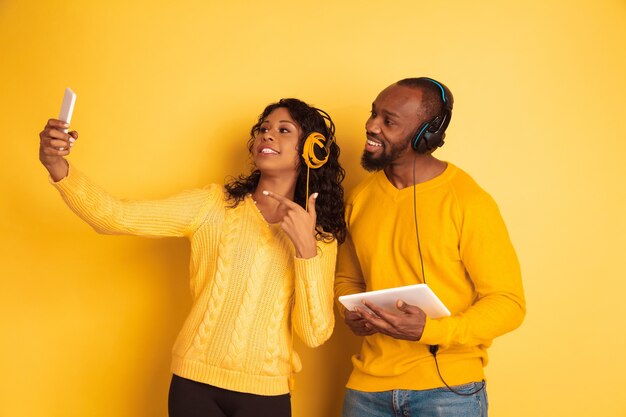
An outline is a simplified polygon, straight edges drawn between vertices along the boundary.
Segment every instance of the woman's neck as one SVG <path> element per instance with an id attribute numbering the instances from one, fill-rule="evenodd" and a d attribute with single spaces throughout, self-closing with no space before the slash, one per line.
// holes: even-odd
<path id="1" fill-rule="evenodd" d="M 281 220 L 278 215 L 278 210 L 279 202 L 276 200 L 263 194 L 263 191 L 268 191 L 288 198 L 293 201 L 295 193 L 295 189 L 297 177 L 289 178 L 285 175 L 281 176 L 269 176 L 261 174 L 258 185 L 252 193 L 252 197 L 261 213 L 268 223 L 276 223 Z"/>

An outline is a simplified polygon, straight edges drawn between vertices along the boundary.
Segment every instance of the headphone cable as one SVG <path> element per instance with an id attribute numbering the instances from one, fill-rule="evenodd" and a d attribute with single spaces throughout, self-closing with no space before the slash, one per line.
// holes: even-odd
<path id="1" fill-rule="evenodd" d="M 416 236 L 417 246 L 421 267 L 423 281 L 426 285 L 426 279 L 420 241 L 416 209 L 416 175 L 415 171 L 417 155 L 415 155 L 413 162 L 413 202 L 414 220 Z M 486 387 L 485 381 L 483 378 L 480 388 L 469 393 L 462 393 L 449 386 L 441 374 L 438 362 L 437 353 L 439 349 L 439 345 L 429 345 L 429 351 L 433 356 L 435 363 L 437 372 L 439 377 L 448 390 L 457 395 L 462 396 L 472 396 L 478 393 Z"/>
<path id="2" fill-rule="evenodd" d="M 486 388 L 486 383 L 484 379 L 482 380 L 479 388 L 469 393 L 463 393 L 456 390 L 449 386 L 442 376 L 440 370 L 437 357 L 437 354 L 439 347 L 438 345 L 430 345 L 429 348 L 430 353 L 432 354 L 435 361 L 436 369 L 439 377 L 446 387 L 449 390 L 455 394 L 461 396 L 473 396 L 481 391 Z"/>
<path id="3" fill-rule="evenodd" d="M 419 236 L 418 222 L 417 218 L 416 209 L 416 176 L 415 171 L 417 155 L 415 155 L 413 162 L 413 201 L 414 221 L 416 237 L 418 253 L 421 267 L 423 283 L 426 284 L 426 279 L 420 241 Z"/>

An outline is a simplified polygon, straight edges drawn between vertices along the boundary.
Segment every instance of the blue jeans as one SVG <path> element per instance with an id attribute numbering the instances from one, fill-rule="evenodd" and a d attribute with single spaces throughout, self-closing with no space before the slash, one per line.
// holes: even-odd
<path id="1" fill-rule="evenodd" d="M 485 388 L 473 395 L 467 396 L 458 395 L 445 388 L 429 389 L 431 390 L 396 390 L 380 392 L 368 392 L 346 389 L 343 406 L 342 417 L 480 417 L 487 417 L 488 402 Z M 456 391 L 463 393 L 473 393 L 481 387 L 481 381 L 451 387 Z"/>

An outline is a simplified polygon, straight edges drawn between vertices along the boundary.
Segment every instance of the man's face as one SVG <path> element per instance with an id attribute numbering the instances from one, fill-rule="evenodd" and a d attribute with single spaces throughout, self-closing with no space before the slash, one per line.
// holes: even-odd
<path id="1" fill-rule="evenodd" d="M 414 153 L 409 143 L 422 123 L 419 116 L 422 92 L 419 90 L 394 84 L 382 91 L 372 104 L 371 114 L 366 123 L 366 134 L 367 138 L 361 162 L 362 166 L 369 171 L 374 171 L 382 169 Z"/>

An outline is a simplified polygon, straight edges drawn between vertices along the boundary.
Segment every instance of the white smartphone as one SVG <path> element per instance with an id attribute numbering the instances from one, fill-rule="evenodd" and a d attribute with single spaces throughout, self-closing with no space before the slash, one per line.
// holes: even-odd
<path id="1" fill-rule="evenodd" d="M 71 121 L 73 111 L 76 99 L 76 95 L 69 87 L 65 89 L 64 96 L 59 116 L 59 120 L 63 121 L 69 124 Z M 67 133 L 68 129 L 63 129 Z"/>

